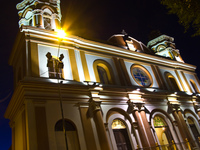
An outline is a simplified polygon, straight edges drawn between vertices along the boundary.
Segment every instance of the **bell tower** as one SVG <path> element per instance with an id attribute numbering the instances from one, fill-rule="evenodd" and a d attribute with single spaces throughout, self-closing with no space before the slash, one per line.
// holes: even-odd
<path id="1" fill-rule="evenodd" d="M 161 35 L 149 41 L 147 45 L 148 48 L 154 51 L 155 54 L 158 55 L 165 57 L 167 57 L 174 60 L 181 62 L 184 62 L 182 58 L 178 49 L 176 49 L 175 43 L 172 42 L 174 42 L 174 38 L 166 35 Z"/>
<path id="2" fill-rule="evenodd" d="M 28 26 L 32 26 L 49 30 L 54 30 L 60 28 L 61 19 L 60 0 L 24 0 L 20 3 L 18 3 L 16 7 L 18 11 L 19 19 L 19 27 L 23 26 L 24 25 Z"/>

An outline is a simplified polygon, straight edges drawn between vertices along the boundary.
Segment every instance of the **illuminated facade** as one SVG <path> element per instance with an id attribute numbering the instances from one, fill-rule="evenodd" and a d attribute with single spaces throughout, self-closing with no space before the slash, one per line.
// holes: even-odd
<path id="1" fill-rule="evenodd" d="M 20 18 L 19 25 L 21 29 L 19 33 L 12 51 L 9 62 L 14 67 L 14 82 L 15 90 L 9 105 L 5 114 L 6 118 L 10 119 L 10 125 L 12 129 L 12 150 L 64 150 L 67 146 L 69 150 L 115 150 L 120 149 L 124 150 L 141 149 L 147 150 L 154 149 L 183 149 L 194 148 L 198 149 L 199 145 L 198 137 L 200 136 L 199 119 L 200 119 L 199 98 L 200 83 L 195 71 L 196 67 L 183 62 L 179 52 L 173 43 L 173 38 L 164 35 L 152 40 L 148 44 L 148 48 L 144 44 L 129 36 L 125 33 L 112 36 L 109 40 L 110 45 L 87 40 L 76 36 L 69 35 L 60 40 L 55 31 L 59 26 L 61 18 L 59 4 L 59 0 L 44 1 L 44 0 L 25 0 L 17 6 Z"/>

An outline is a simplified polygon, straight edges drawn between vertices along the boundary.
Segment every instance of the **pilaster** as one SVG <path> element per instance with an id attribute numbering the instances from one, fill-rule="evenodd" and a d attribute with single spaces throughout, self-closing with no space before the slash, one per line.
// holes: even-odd
<path id="1" fill-rule="evenodd" d="M 150 145 L 148 141 L 148 138 L 145 131 L 143 122 L 142 121 L 139 111 L 141 107 L 143 104 L 141 103 L 134 103 L 129 100 L 128 102 L 129 108 L 129 110 L 132 109 L 132 114 L 136 120 L 138 125 L 138 129 L 140 137 L 141 142 L 144 149 L 145 148 L 150 147 Z"/>
<path id="2" fill-rule="evenodd" d="M 138 129 L 141 141 L 143 148 L 151 147 L 149 142 L 147 132 L 146 134 L 144 123 L 141 116 L 140 112 L 143 108 L 144 110 L 144 105 L 143 98 L 140 97 L 144 94 L 139 91 L 140 90 L 134 90 L 136 91 L 128 92 L 128 96 L 129 98 L 128 102 L 127 102 L 129 106 L 128 109 L 129 112 L 132 112 L 132 114 L 136 120 L 138 125 Z"/>
<path id="3" fill-rule="evenodd" d="M 177 124 L 181 134 L 184 141 L 183 141 L 184 143 L 187 139 L 188 140 L 192 147 L 196 147 L 196 144 L 195 144 L 192 136 L 189 130 L 189 128 L 186 123 L 183 117 L 183 115 L 180 108 L 180 104 L 178 103 L 169 103 L 170 106 L 173 112 L 173 115 L 175 119 L 177 122 Z"/>
<path id="4" fill-rule="evenodd" d="M 106 130 L 104 123 L 102 114 L 100 104 L 101 106 L 101 102 L 99 94 L 100 91 L 103 90 L 101 87 L 96 87 L 92 89 L 90 89 L 90 93 L 89 108 L 91 110 L 88 110 L 92 113 L 93 117 L 96 127 L 97 132 L 100 145 L 101 149 L 102 150 L 110 150 L 110 147 L 107 135 Z"/>
<path id="5" fill-rule="evenodd" d="M 93 150 L 97 149 L 97 148 L 96 144 L 93 130 L 91 122 L 91 118 L 89 116 L 87 112 L 88 112 L 88 110 L 89 106 L 87 105 L 79 104 L 79 107 L 81 119 L 82 122 L 84 135 L 87 147 L 87 150 Z"/>

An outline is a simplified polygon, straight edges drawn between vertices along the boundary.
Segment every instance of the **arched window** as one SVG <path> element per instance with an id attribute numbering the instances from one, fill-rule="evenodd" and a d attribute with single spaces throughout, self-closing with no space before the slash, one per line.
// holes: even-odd
<path id="1" fill-rule="evenodd" d="M 156 115 L 153 120 L 154 127 L 156 132 L 156 134 L 158 138 L 160 145 L 169 145 L 172 141 L 173 140 L 172 135 L 168 126 L 164 119 L 161 116 L 157 115 Z"/>
<path id="2" fill-rule="evenodd" d="M 199 93 L 199 91 L 194 81 L 192 80 L 190 80 L 190 83 L 195 93 Z"/>
<path id="3" fill-rule="evenodd" d="M 46 55 L 47 59 L 48 57 L 47 64 L 49 75 L 50 78 L 63 78 L 63 68 L 64 66 L 62 61 L 64 57 L 64 56 L 62 53 L 58 59 L 57 58 L 52 56 L 50 52 L 49 51 Z"/>
<path id="4" fill-rule="evenodd" d="M 29 22 L 29 26 L 33 26 L 32 21 L 32 19 L 30 19 Z"/>
<path id="5" fill-rule="evenodd" d="M 63 123 L 63 120 L 60 120 L 56 123 L 55 128 L 55 134 L 56 138 L 57 150 L 61 150 L 66 149 L 66 145 L 67 145 L 69 150 L 78 150 L 80 149 L 79 144 L 77 133 L 77 131 L 75 125 L 71 122 L 65 119 Z M 66 139 L 68 140 L 65 140 L 65 135 L 64 131 L 66 132 Z M 63 132 L 63 125 L 65 128 L 65 129 Z"/>
<path id="6" fill-rule="evenodd" d="M 22 19 L 20 21 L 20 26 L 25 25 L 33 26 L 32 25 L 32 15 L 33 17 L 32 9 L 31 8 L 27 8 L 23 13 L 24 14 L 20 14 L 23 15 L 21 17 Z"/>
<path id="7" fill-rule="evenodd" d="M 44 11 L 43 15 L 44 27 L 45 29 L 50 30 L 52 29 L 52 15 L 51 17 L 52 13 L 48 8 L 45 8 Z"/>
<path id="8" fill-rule="evenodd" d="M 120 119 L 114 119 L 112 123 L 112 128 L 114 135 L 116 143 L 118 150 L 132 150 L 132 149 L 129 138 L 126 127 L 125 123 Z"/>
<path id="9" fill-rule="evenodd" d="M 99 76 L 100 82 L 104 84 L 109 84 L 109 82 L 106 70 L 102 67 L 101 66 L 97 66 L 97 68 Z"/>
<path id="10" fill-rule="evenodd" d="M 96 81 L 104 84 L 112 84 L 114 83 L 114 79 L 113 81 L 114 77 L 113 74 L 112 69 L 109 64 L 105 61 L 101 60 L 96 60 L 93 64 L 94 71 L 96 79 Z"/>
<path id="11" fill-rule="evenodd" d="M 51 30 L 51 19 L 49 17 L 45 17 L 43 18 L 44 22 L 44 28 L 48 30 Z"/>
<path id="12" fill-rule="evenodd" d="M 175 80 L 174 76 L 167 72 L 168 73 L 165 73 L 166 80 L 170 89 L 171 90 L 176 91 L 180 91 L 180 87 L 179 89 L 176 79 Z"/>
<path id="13" fill-rule="evenodd" d="M 187 120 L 191 130 L 195 138 L 195 139 L 200 146 L 198 137 L 200 137 L 200 135 L 198 131 L 194 122 L 193 118 L 189 117 L 188 116 Z"/>

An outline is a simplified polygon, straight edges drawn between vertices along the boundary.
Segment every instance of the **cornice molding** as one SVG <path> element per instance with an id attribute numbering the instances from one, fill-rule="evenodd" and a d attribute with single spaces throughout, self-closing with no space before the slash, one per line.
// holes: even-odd
<path id="1" fill-rule="evenodd" d="M 26 4 L 31 3 L 36 0 L 23 0 L 23 1 L 17 4 L 16 6 L 17 10 L 20 10 L 24 8 L 25 6 L 26 8 Z"/>
<path id="2" fill-rule="evenodd" d="M 67 45 L 72 44 L 73 48 L 78 46 L 78 48 L 86 51 L 90 51 L 98 53 L 102 53 L 110 55 L 127 59 L 132 59 L 149 63 L 165 66 L 172 68 L 178 69 L 182 69 L 191 71 L 195 72 L 196 66 L 189 64 L 172 60 L 167 59 L 152 55 L 143 53 L 140 53 L 128 50 L 118 47 L 93 41 L 84 39 L 76 36 L 70 35 L 66 37 L 65 37 L 62 42 L 62 48 L 66 47 L 63 45 Z M 41 43 L 42 40 L 43 42 L 43 43 L 48 45 L 48 42 L 44 42 L 46 41 L 58 41 L 58 37 L 56 34 L 56 32 L 38 28 L 33 27 L 29 26 L 22 26 L 21 31 L 22 33 L 23 31 L 26 36 L 29 36 L 29 40 L 34 39 Z"/>
<path id="3" fill-rule="evenodd" d="M 163 41 L 164 40 L 169 40 L 171 42 L 175 41 L 174 40 L 174 38 L 166 35 L 162 35 L 148 42 L 147 47 L 150 47 L 158 43 L 159 42 Z"/>
<path id="4" fill-rule="evenodd" d="M 9 119 L 13 120 L 26 104 L 26 101 L 32 101 L 44 104 L 48 101 L 59 101 L 59 96 L 58 87 L 57 83 L 53 83 L 48 80 L 50 79 L 45 79 L 29 77 L 26 77 L 19 83 L 14 92 L 11 100 L 8 106 L 4 116 Z M 60 88 L 62 96 L 63 101 L 67 103 L 73 104 L 77 104 L 84 103 L 87 105 L 91 95 L 90 90 L 93 86 L 86 85 L 81 82 L 62 80 L 64 81 Z M 129 92 L 131 90 L 135 90 L 135 87 L 131 87 L 121 86 L 118 87 L 114 86 L 103 86 L 103 90 L 99 92 L 99 99 L 103 105 L 109 104 L 118 105 L 127 105 L 128 98 L 127 93 L 127 88 Z M 165 91 L 161 90 L 157 92 L 150 92 L 144 89 L 141 91 L 144 93 L 142 97 L 147 105 L 154 104 L 163 104 L 163 103 L 167 104 L 166 97 L 170 94 Z M 193 106 L 192 97 L 193 96 L 184 94 L 178 94 L 179 104 L 187 106 L 189 105 Z"/>

